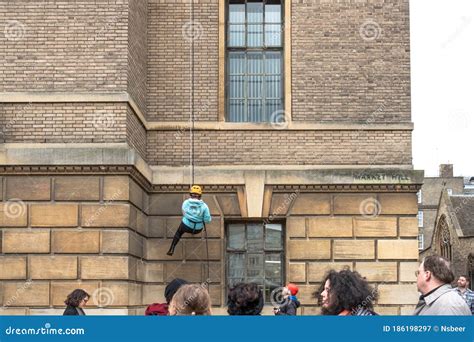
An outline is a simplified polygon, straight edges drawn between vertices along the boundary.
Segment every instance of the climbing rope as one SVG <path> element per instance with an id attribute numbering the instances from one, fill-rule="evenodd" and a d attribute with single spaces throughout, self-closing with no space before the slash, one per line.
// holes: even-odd
<path id="1" fill-rule="evenodd" d="M 194 19 L 194 1 L 190 0 L 191 6 L 190 15 L 191 19 L 190 23 L 191 35 L 190 64 L 191 64 L 191 85 L 190 114 L 190 187 L 194 185 L 195 177 L 195 138 L 194 134 L 195 126 L 195 119 L 194 110 L 195 106 L 194 93 L 195 76 L 194 57 L 195 56 L 194 49 L 194 41 L 197 36 L 195 31 L 196 29 Z M 203 228 L 205 236 L 206 251 L 207 269 L 207 276 L 205 282 L 208 288 L 210 279 L 210 263 L 209 258 L 208 237 L 206 225 L 203 220 Z"/>
<path id="2" fill-rule="evenodd" d="M 194 65 L 194 42 L 195 38 L 194 7 L 194 2 L 195 1 L 191 0 L 191 9 L 190 13 L 191 19 L 189 27 L 191 31 L 191 48 L 190 52 L 191 74 L 191 87 L 190 120 L 190 184 L 190 188 L 194 183 L 194 178 L 195 174 L 194 169 L 194 158 L 195 154 L 194 147 L 194 119 L 195 121 L 194 112 L 194 87 L 195 81 L 194 77 L 195 72 Z"/>

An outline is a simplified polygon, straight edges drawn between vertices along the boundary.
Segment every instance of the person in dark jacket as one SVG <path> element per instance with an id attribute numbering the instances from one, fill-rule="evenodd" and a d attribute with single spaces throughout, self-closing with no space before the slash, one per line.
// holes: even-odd
<path id="1" fill-rule="evenodd" d="M 275 315 L 297 315 L 297 310 L 300 306 L 300 302 L 298 300 L 296 296 L 299 290 L 295 284 L 290 283 L 285 287 L 283 288 L 282 293 L 284 299 L 282 304 L 277 308 L 273 311 Z"/>
<path id="2" fill-rule="evenodd" d="M 319 303 L 322 307 L 321 311 L 323 315 L 358 316 L 368 316 L 377 315 L 373 310 L 373 303 L 376 298 L 376 292 L 359 273 L 348 269 L 345 269 L 338 272 L 334 270 L 329 271 L 325 277 L 320 288 L 315 294 Z"/>
<path id="3" fill-rule="evenodd" d="M 169 315 L 169 306 L 174 295 L 182 285 L 189 284 L 185 279 L 175 278 L 166 286 L 164 295 L 165 297 L 166 303 L 154 303 L 149 305 L 145 311 L 145 315 L 153 315 L 164 316 Z"/>
<path id="4" fill-rule="evenodd" d="M 71 293 L 69 294 L 64 302 L 67 306 L 63 314 L 64 315 L 86 315 L 83 309 L 86 305 L 90 297 L 90 295 L 85 291 L 81 289 L 76 289 Z"/>
<path id="5" fill-rule="evenodd" d="M 211 218 L 210 211 L 206 203 L 201 199 L 202 195 L 202 191 L 201 187 L 197 185 L 193 185 L 190 190 L 190 197 L 182 203 L 182 211 L 183 215 L 182 220 L 174 236 L 167 254 L 169 256 L 173 255 L 176 246 L 184 233 L 197 234 L 201 232 L 205 228 L 204 224 L 211 222 Z"/>
<path id="6" fill-rule="evenodd" d="M 227 301 L 228 311 L 227 309 L 229 315 L 260 315 L 262 311 L 264 304 L 264 299 L 262 291 L 257 284 L 251 283 L 239 283 L 229 290 L 228 297 L 228 303 Z"/>

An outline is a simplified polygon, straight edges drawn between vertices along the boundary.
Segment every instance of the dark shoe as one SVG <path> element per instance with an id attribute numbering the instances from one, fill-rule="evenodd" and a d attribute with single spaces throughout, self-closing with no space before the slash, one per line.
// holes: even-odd
<path id="1" fill-rule="evenodd" d="M 174 248 L 170 247 L 169 251 L 166 253 L 168 256 L 172 256 L 174 252 Z"/>

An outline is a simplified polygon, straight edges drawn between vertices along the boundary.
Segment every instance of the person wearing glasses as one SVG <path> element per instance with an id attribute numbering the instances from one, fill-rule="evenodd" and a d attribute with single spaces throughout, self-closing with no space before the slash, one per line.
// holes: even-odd
<path id="1" fill-rule="evenodd" d="M 421 294 L 419 301 L 414 311 L 414 315 L 471 315 L 470 309 L 464 300 L 451 285 L 455 278 L 450 262 L 441 256 L 434 255 L 424 258 L 415 274 L 417 278 L 417 286 L 418 290 Z"/>
<path id="2" fill-rule="evenodd" d="M 90 296 L 87 292 L 81 289 L 76 289 L 71 293 L 69 294 L 64 302 L 67 306 L 63 314 L 64 315 L 85 315 L 83 308 L 86 306 Z"/>

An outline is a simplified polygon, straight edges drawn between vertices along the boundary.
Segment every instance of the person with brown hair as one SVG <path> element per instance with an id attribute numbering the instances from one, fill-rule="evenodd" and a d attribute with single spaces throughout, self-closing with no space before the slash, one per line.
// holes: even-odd
<path id="1" fill-rule="evenodd" d="M 415 274 L 417 278 L 417 286 L 418 290 L 421 294 L 419 301 L 414 311 L 414 315 L 471 315 L 470 309 L 463 299 L 451 285 L 455 278 L 454 274 L 451 268 L 450 262 L 441 256 L 434 255 L 424 258 Z"/>
<path id="2" fill-rule="evenodd" d="M 177 315 L 211 315 L 211 301 L 209 293 L 205 285 L 203 284 L 185 284 L 187 285 L 182 285 L 174 295 L 169 306 L 169 312 L 170 316 Z"/>
<path id="3" fill-rule="evenodd" d="M 262 311 L 264 304 L 264 299 L 262 290 L 254 283 L 239 283 L 229 290 L 228 297 L 228 303 L 227 301 L 228 311 L 227 309 L 229 315 L 260 315 Z"/>
<path id="4" fill-rule="evenodd" d="M 316 291 L 315 296 L 322 308 L 321 311 L 323 315 L 356 316 L 370 316 L 377 315 L 373 310 L 373 303 L 376 298 L 376 291 L 368 284 L 367 280 L 358 273 L 349 269 L 345 269 L 340 271 L 330 270 L 326 275 L 318 291 Z"/>
<path id="5" fill-rule="evenodd" d="M 474 315 L 474 291 L 470 290 L 469 287 L 469 278 L 465 275 L 460 275 L 457 281 L 457 286 L 456 290 L 461 297 L 465 300 L 469 307 L 471 311 L 472 315 Z"/>
<path id="6" fill-rule="evenodd" d="M 76 289 L 68 295 L 64 303 L 68 306 L 67 307 L 62 315 L 86 315 L 83 309 L 86 305 L 90 297 L 90 295 L 85 291 L 81 289 Z"/>

